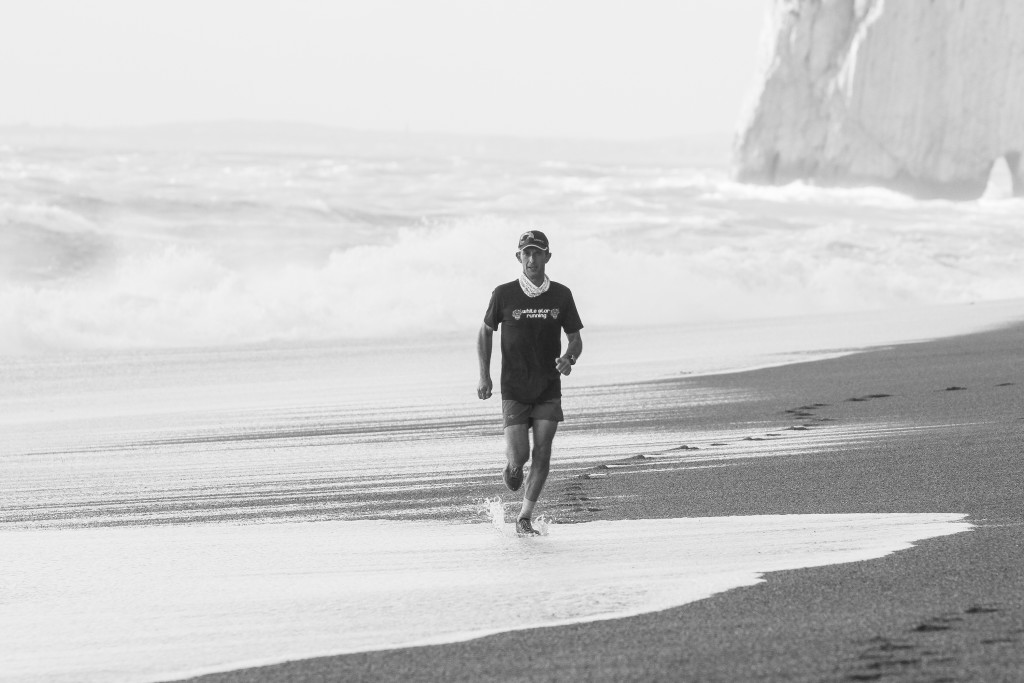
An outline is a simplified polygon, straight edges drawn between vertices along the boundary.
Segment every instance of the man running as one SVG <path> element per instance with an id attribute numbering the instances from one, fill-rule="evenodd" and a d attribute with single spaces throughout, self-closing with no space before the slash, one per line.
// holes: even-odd
<path id="1" fill-rule="evenodd" d="M 532 513 L 548 476 L 552 444 L 559 422 L 563 420 L 560 377 L 569 374 L 582 351 L 581 322 L 571 292 L 567 287 L 549 280 L 544 270 L 552 255 L 547 237 L 541 231 L 533 230 L 520 235 L 516 257 L 523 267 L 519 279 L 499 286 L 493 291 L 478 337 L 477 345 L 480 371 L 478 398 L 487 400 L 492 394 L 493 385 L 490 374 L 493 332 L 501 324 L 501 352 L 502 360 L 500 382 L 507 463 L 502 477 L 509 490 L 517 491 L 523 484 L 523 467 L 531 457 L 529 431 L 533 430 L 532 460 L 521 511 L 517 517 L 516 530 L 519 535 L 540 535 L 531 525 Z M 561 330 L 566 332 L 568 341 L 566 353 L 561 355 Z"/>

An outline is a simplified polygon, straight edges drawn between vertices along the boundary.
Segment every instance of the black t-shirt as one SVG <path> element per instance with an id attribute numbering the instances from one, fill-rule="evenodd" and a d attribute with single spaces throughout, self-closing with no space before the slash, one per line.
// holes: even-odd
<path id="1" fill-rule="evenodd" d="M 497 287 L 493 292 L 484 319 L 486 325 L 495 331 L 501 323 L 501 341 L 502 363 L 500 386 L 503 400 L 513 400 L 523 403 L 537 403 L 560 397 L 560 375 L 555 366 L 555 361 L 561 354 L 561 329 L 570 334 L 583 329 L 571 291 L 567 287 L 552 281 L 547 292 L 533 298 L 527 296 L 516 280 Z"/>

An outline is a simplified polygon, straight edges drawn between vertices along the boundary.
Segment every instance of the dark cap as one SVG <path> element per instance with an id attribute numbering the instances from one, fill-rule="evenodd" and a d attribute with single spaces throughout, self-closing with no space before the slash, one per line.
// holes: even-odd
<path id="1" fill-rule="evenodd" d="M 543 232 L 536 230 L 524 232 L 520 237 L 518 245 L 518 252 L 528 247 L 534 247 L 546 251 L 549 249 L 549 240 Z"/>

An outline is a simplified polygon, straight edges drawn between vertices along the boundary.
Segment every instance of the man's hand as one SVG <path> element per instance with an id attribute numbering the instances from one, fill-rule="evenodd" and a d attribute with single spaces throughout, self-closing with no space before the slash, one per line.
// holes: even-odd
<path id="1" fill-rule="evenodd" d="M 562 357 L 556 358 L 556 368 L 558 372 L 564 375 L 569 375 L 572 369 L 572 365 L 568 357 Z"/>
<path id="2" fill-rule="evenodd" d="M 489 377 L 483 378 L 479 381 L 477 392 L 480 399 L 484 400 L 490 398 L 492 395 L 493 384 L 491 379 Z"/>

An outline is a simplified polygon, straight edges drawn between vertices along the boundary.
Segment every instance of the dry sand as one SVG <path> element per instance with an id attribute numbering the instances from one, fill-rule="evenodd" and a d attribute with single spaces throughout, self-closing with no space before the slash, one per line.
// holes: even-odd
<path id="1" fill-rule="evenodd" d="M 313 659 L 202 677 L 201 681 L 563 681 L 567 680 L 794 681 L 1016 681 L 1024 678 L 1024 408 L 1024 324 L 1004 330 L 867 352 L 832 360 L 729 375 L 679 380 L 690 385 L 749 390 L 756 398 L 687 414 L 679 419 L 696 430 L 741 429 L 768 443 L 785 429 L 813 434 L 836 426 L 865 437 L 802 453 L 726 461 L 716 468 L 680 468 L 653 474 L 651 459 L 635 458 L 593 480 L 577 473 L 554 475 L 544 496 L 547 509 L 572 520 L 806 513 L 967 512 L 975 531 L 930 540 L 879 560 L 768 574 L 765 583 L 662 612 L 626 619 L 501 634 L 462 643 Z M 527 600 L 530 582 L 544 577 L 525 577 L 519 589 Z"/>

